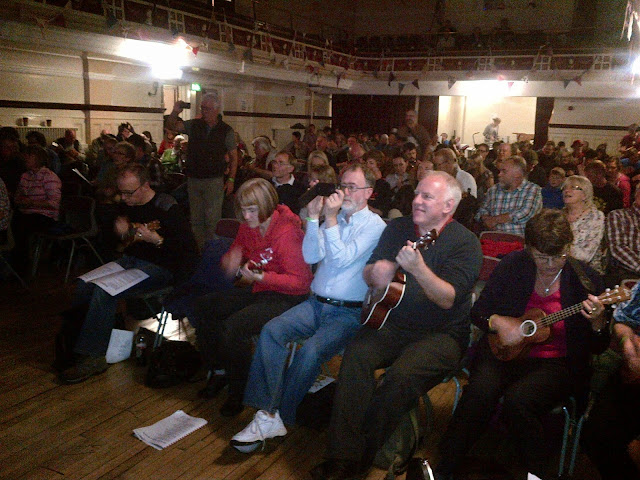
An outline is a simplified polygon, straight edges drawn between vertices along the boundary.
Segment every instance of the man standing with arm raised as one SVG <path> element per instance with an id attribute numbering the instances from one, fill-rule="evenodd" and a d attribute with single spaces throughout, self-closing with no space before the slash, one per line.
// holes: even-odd
<path id="1" fill-rule="evenodd" d="M 459 183 L 447 173 L 428 171 L 416 188 L 412 215 L 393 220 L 384 231 L 364 271 L 364 279 L 371 287 L 384 288 L 392 279 L 398 267 L 407 275 L 404 297 L 379 330 L 363 327 L 345 350 L 331 419 L 326 460 L 310 472 L 315 480 L 340 480 L 362 476 L 370 469 L 377 451 L 394 431 L 403 415 L 415 405 L 418 398 L 436 385 L 456 367 L 469 339 L 469 313 L 471 306 L 471 290 L 479 274 L 482 258 L 479 241 L 471 232 L 452 219 L 462 194 Z M 434 229 L 438 232 L 438 239 L 427 250 L 415 250 L 412 242 Z M 373 373 L 380 368 L 387 368 L 383 381 L 377 387 Z"/>
<path id="2" fill-rule="evenodd" d="M 217 221 L 221 218 L 223 197 L 233 193 L 237 164 L 237 153 L 234 133 L 232 128 L 222 120 L 220 113 L 220 101 L 217 93 L 207 93 L 202 98 L 201 107 L 202 117 L 180 123 L 178 117 L 185 105 L 180 101 L 176 103 L 166 122 L 166 128 L 189 135 L 189 147 L 187 153 L 186 170 L 192 229 L 201 250 L 206 240 L 213 238 Z M 228 165 L 228 175 L 226 181 L 222 180 Z"/>

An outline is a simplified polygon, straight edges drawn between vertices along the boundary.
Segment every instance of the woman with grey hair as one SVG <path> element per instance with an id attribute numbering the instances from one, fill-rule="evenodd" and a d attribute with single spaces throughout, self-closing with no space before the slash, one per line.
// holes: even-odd
<path id="1" fill-rule="evenodd" d="M 590 181 L 584 176 L 574 175 L 567 178 L 563 187 L 563 197 L 565 204 L 564 211 L 570 223 L 574 238 L 570 252 L 571 256 L 584 261 L 601 274 L 604 273 L 603 259 L 604 255 L 604 224 L 605 218 L 603 212 L 597 209 L 593 202 L 593 187 Z"/>

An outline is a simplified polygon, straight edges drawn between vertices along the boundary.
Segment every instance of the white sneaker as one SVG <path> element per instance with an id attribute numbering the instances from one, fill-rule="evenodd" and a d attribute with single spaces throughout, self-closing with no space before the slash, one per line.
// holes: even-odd
<path id="1" fill-rule="evenodd" d="M 249 453 L 257 449 L 267 439 L 286 435 L 287 431 L 277 411 L 272 418 L 265 410 L 259 410 L 255 415 L 253 420 L 240 432 L 233 436 L 231 441 L 231 445 L 238 450 L 244 453 Z"/>

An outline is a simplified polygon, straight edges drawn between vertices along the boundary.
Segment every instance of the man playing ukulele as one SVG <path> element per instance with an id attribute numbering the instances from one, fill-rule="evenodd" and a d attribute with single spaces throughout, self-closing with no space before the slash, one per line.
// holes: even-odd
<path id="1" fill-rule="evenodd" d="M 376 453 L 395 429 L 403 415 L 416 405 L 418 398 L 440 382 L 450 372 L 456 368 L 469 340 L 469 312 L 471 305 L 471 290 L 479 274 L 482 258 L 479 242 L 473 233 L 451 219 L 462 196 L 460 184 L 447 173 L 430 171 L 417 186 L 412 206 L 413 215 L 392 220 L 384 231 L 364 271 L 365 282 L 379 290 L 390 283 L 398 267 L 406 274 L 407 280 L 404 297 L 379 330 L 363 327 L 346 349 L 343 359 L 331 419 L 326 460 L 311 471 L 313 479 L 345 479 L 363 475 L 371 468 Z M 425 250 L 413 249 L 414 242 L 435 228 L 439 238 Z M 383 381 L 377 388 L 373 373 L 379 368 L 387 368 Z"/>

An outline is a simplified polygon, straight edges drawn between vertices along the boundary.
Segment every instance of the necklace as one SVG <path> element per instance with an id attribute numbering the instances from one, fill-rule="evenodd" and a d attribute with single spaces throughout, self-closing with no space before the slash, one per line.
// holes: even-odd
<path id="1" fill-rule="evenodd" d="M 560 269 L 559 271 L 553 279 L 544 290 L 544 295 L 546 296 L 548 295 L 550 290 L 553 285 L 557 280 L 562 272 L 563 269 Z"/>

